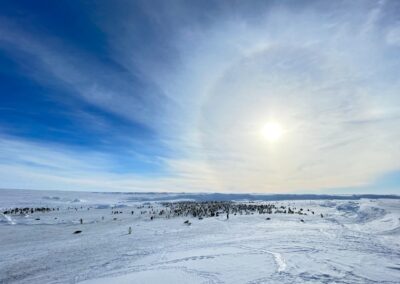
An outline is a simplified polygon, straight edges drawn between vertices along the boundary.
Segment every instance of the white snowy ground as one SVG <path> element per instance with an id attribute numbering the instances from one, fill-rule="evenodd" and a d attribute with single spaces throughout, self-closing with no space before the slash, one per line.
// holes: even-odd
<path id="1" fill-rule="evenodd" d="M 0 214 L 0 283 L 208 283 L 400 283 L 400 200 L 389 199 L 350 201 L 286 201 L 274 202 L 280 205 L 289 205 L 314 210 L 316 215 L 303 216 L 278 214 L 230 216 L 228 221 L 224 216 L 199 220 L 191 217 L 192 226 L 183 225 L 186 218 L 158 219 L 152 220 L 139 214 L 141 202 L 127 200 L 125 195 L 106 195 L 90 193 L 49 193 L 30 191 L 12 191 L 0 190 L 0 209 L 29 206 L 54 206 L 62 209 L 48 213 L 35 213 L 29 216 L 13 216 Z M 111 215 L 110 205 L 118 205 L 123 214 Z M 127 234 L 129 225 L 133 230 L 132 235 Z M 81 234 L 71 234 L 76 230 L 82 230 Z M 79 224 L 80 217 L 84 219 L 84 225 Z M 77 206 L 78 211 L 66 209 Z M 129 213 L 135 209 L 135 216 Z M 324 214 L 324 218 L 319 217 L 320 212 Z M 306 223 L 300 222 L 301 217 Z"/>

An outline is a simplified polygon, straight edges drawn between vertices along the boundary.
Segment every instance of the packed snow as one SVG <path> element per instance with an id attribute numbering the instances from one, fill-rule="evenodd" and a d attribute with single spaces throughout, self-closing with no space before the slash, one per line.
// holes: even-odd
<path id="1" fill-rule="evenodd" d="M 141 193 L 119 194 L 46 191 L 0 190 L 0 283 L 238 283 L 400 283 L 400 198 L 395 196 L 384 198 L 341 196 L 325 199 L 318 197 L 305 200 L 298 196 L 286 200 L 265 196 L 227 196 L 225 201 L 220 195 L 217 203 L 211 203 L 216 195 L 204 195 Z M 213 216 L 203 214 L 199 208 L 211 205 L 229 208 L 229 218 L 223 210 Z M 181 214 L 174 214 L 174 210 L 183 206 L 197 209 L 195 218 L 190 210 Z M 289 207 L 294 213 L 288 215 Z"/>

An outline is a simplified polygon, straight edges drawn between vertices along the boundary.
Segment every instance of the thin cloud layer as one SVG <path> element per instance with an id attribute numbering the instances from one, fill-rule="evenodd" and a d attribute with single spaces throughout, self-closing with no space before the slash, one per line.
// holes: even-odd
<path id="1" fill-rule="evenodd" d="M 0 47 L 5 57 L 12 60 L 15 75 L 47 89 L 34 95 L 50 98 L 62 106 L 81 133 L 75 137 L 83 142 L 72 144 L 47 128 L 48 135 L 29 134 L 30 120 L 12 123 L 10 114 L 2 119 L 1 187 L 101 190 L 280 192 L 320 192 L 345 189 L 368 190 L 388 174 L 400 170 L 400 148 L 396 145 L 400 138 L 399 53 L 399 5 L 394 1 L 348 1 L 329 3 L 324 1 L 255 2 L 206 2 L 194 5 L 178 1 L 160 2 L 101 3 L 83 11 L 89 24 L 100 32 L 104 50 L 90 52 L 75 39 L 60 36 L 60 31 L 34 33 L 10 15 L 2 15 L 0 23 Z M 283 136 L 272 144 L 259 134 L 264 124 L 271 121 L 279 123 L 283 129 Z M 397 188 L 392 186 L 372 189 L 375 193 L 396 192 Z M 39 124 L 48 126 L 47 113 L 43 113 Z M 20 101 L 9 103 L 11 109 L 18 109 Z M 61 131 L 65 126 L 61 122 L 54 126 Z M 85 137 L 93 137 L 105 143 L 90 141 Z M 33 110 L 43 103 L 32 102 Z M 12 90 L 1 98 L 13 95 Z M 39 28 L 41 21 L 33 21 Z"/>

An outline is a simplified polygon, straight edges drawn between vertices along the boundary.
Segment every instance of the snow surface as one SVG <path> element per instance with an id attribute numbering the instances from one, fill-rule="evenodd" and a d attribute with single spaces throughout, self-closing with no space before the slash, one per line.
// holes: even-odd
<path id="1" fill-rule="evenodd" d="M 225 215 L 201 220 L 192 217 L 156 218 L 151 221 L 148 214 L 140 214 L 149 204 L 159 209 L 163 206 L 155 200 L 176 199 L 187 199 L 187 195 L 169 194 L 107 194 L 97 193 L 0 190 L 0 212 L 16 207 L 59 207 L 58 211 L 25 215 L 0 214 L 0 283 L 215 283 L 400 283 L 400 199 L 316 200 L 280 200 L 271 202 L 279 205 L 300 207 L 315 211 L 315 215 L 310 214 L 306 216 L 278 214 L 231 215 L 228 221 Z M 123 214 L 112 215 L 111 210 L 118 210 Z M 188 218 L 193 225 L 188 226 L 183 223 Z M 82 230 L 81 234 L 72 234 L 77 230 Z M 131 225 L 133 234 L 127 233 Z"/>

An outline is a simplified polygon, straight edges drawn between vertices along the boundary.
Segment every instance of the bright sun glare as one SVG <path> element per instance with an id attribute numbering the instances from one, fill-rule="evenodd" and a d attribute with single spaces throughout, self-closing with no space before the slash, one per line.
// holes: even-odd
<path id="1" fill-rule="evenodd" d="M 267 140 L 272 142 L 276 141 L 280 139 L 283 133 L 283 130 L 280 124 L 273 122 L 267 122 L 262 128 L 261 133 L 263 137 Z"/>

